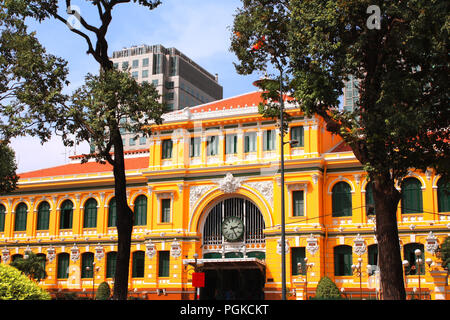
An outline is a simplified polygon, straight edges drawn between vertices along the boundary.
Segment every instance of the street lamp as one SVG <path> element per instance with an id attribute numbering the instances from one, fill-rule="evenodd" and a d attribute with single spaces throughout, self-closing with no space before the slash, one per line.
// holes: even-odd
<path id="1" fill-rule="evenodd" d="M 420 276 L 421 272 L 421 266 L 423 263 L 423 261 L 421 257 L 422 253 L 420 249 L 416 249 L 414 253 L 415 253 L 416 257 L 417 268 L 419 284 L 419 300 L 421 300 L 421 280 Z"/>
<path id="2" fill-rule="evenodd" d="M 308 269 L 312 269 L 312 268 L 314 265 L 314 263 L 307 263 L 308 259 L 308 258 L 305 257 L 304 259 L 304 263 L 303 264 L 299 262 L 298 264 L 297 262 L 297 269 L 299 274 L 305 274 L 305 290 L 304 288 L 305 295 L 306 300 L 307 298 L 307 292 L 308 274 Z"/>
<path id="3" fill-rule="evenodd" d="M 191 264 L 187 262 L 184 263 L 185 267 L 185 271 L 189 264 L 190 265 L 194 268 L 186 271 L 188 272 L 190 271 L 196 273 L 198 272 L 198 268 L 203 266 L 204 265 L 203 261 L 198 261 L 198 255 L 199 254 L 195 253 L 193 255 L 194 261 L 195 262 Z M 200 288 L 198 287 L 194 287 L 195 289 L 194 300 L 198 300 L 199 298 L 199 294 Z"/>
<path id="4" fill-rule="evenodd" d="M 93 271 L 92 280 L 92 300 L 95 300 L 95 273 L 99 271 L 100 267 L 98 265 L 97 268 L 95 262 L 93 262 L 92 267 L 92 273 Z M 91 270 L 91 267 L 87 266 L 86 269 L 87 271 Z"/>
<path id="5" fill-rule="evenodd" d="M 360 298 L 362 301 L 362 272 L 363 274 L 362 267 L 362 258 L 358 258 L 358 264 L 354 264 L 351 266 L 352 270 L 352 272 L 358 276 L 359 276 L 360 292 Z M 368 266 L 367 265 L 368 271 L 372 268 Z"/>

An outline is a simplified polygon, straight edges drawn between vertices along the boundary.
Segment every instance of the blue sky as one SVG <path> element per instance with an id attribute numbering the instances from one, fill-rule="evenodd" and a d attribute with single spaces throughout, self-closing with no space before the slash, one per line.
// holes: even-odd
<path id="1" fill-rule="evenodd" d="M 135 4 L 123 4 L 116 7 L 108 33 L 109 51 L 111 56 L 113 51 L 134 45 L 147 44 L 161 44 L 166 47 L 175 47 L 213 74 L 219 73 L 219 82 L 223 87 L 224 98 L 230 97 L 256 90 L 252 83 L 262 75 L 256 73 L 249 76 L 241 76 L 236 73 L 233 63 L 237 61 L 235 55 L 229 51 L 231 33 L 230 29 L 236 9 L 242 5 L 240 0 L 163 0 L 162 5 L 152 11 Z M 61 22 L 54 20 L 46 20 L 40 24 L 29 20 L 29 29 L 35 31 L 38 38 L 48 52 L 68 60 L 70 86 L 66 89 L 70 91 L 83 84 L 86 73 L 97 73 L 98 65 L 92 57 L 86 54 L 87 46 L 84 39 L 73 33 Z M 76 148 L 65 148 L 61 141 L 56 137 L 43 145 L 36 138 L 24 137 L 13 139 L 12 146 L 15 150 L 19 173 L 63 164 L 67 162 L 67 156 L 89 151 L 86 142 Z M 86 1 L 79 0 L 71 3 L 80 7 L 81 15 L 89 22 L 95 24 L 97 10 Z"/>

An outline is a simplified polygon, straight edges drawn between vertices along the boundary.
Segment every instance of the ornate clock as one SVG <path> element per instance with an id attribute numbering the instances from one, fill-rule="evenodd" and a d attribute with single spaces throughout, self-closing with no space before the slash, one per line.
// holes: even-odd
<path id="1" fill-rule="evenodd" d="M 235 241 L 240 240 L 242 236 L 244 231 L 244 227 L 243 222 L 240 218 L 233 216 L 229 217 L 227 217 L 222 223 L 222 234 L 227 241 Z"/>

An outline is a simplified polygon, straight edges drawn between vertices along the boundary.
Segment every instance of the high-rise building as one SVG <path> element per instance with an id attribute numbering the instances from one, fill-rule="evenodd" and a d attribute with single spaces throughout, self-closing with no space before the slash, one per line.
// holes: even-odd
<path id="1" fill-rule="evenodd" d="M 213 75 L 207 71 L 187 56 L 175 48 L 166 48 L 161 45 L 139 45 L 113 52 L 111 59 L 115 67 L 124 71 L 129 70 L 131 76 L 136 79 L 139 83 L 145 82 L 152 83 L 158 90 L 161 96 L 160 102 L 165 102 L 167 107 L 167 111 L 177 110 L 222 99 L 223 97 L 223 88 L 218 82 L 218 75 Z M 148 140 L 143 137 L 134 140 L 134 134 L 123 133 L 124 145 L 125 150 L 134 150 L 148 147 Z"/>
<path id="2" fill-rule="evenodd" d="M 349 80 L 345 81 L 344 82 L 344 89 L 343 106 L 343 110 L 346 111 L 353 111 L 359 98 L 359 89 L 358 91 L 359 80 L 354 76 L 350 75 Z"/>

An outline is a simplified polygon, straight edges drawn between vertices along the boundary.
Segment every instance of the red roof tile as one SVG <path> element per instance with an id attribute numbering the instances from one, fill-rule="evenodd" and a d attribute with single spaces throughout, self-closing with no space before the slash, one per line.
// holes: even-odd
<path id="1" fill-rule="evenodd" d="M 341 142 L 334 148 L 330 151 L 330 153 L 341 152 L 349 152 L 353 151 L 349 145 L 344 142 Z"/>
<path id="2" fill-rule="evenodd" d="M 49 168 L 32 171 L 18 174 L 20 179 L 35 178 L 57 176 L 77 174 L 82 174 L 102 172 L 112 172 L 112 166 L 108 163 L 102 164 L 95 162 L 88 162 L 83 164 L 79 163 L 74 163 L 57 166 Z M 140 157 L 132 158 L 125 159 L 125 170 L 131 170 L 142 169 L 148 167 L 149 161 L 148 155 L 144 157 Z"/>

